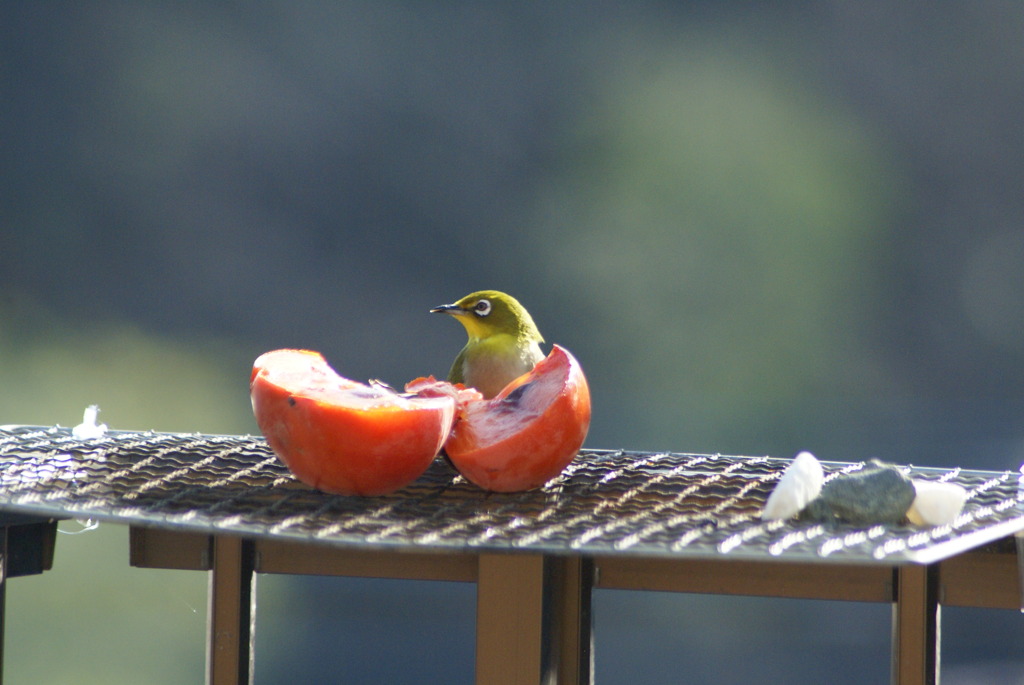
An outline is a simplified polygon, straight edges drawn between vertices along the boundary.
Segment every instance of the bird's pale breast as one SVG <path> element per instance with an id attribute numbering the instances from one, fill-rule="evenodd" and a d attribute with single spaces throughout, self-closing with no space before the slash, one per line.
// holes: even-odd
<path id="1" fill-rule="evenodd" d="M 466 385 L 477 389 L 488 398 L 498 394 L 510 381 L 531 370 L 543 357 L 543 353 L 536 341 L 523 345 L 513 345 L 489 350 L 485 353 L 468 356 L 464 363 L 463 373 Z"/>

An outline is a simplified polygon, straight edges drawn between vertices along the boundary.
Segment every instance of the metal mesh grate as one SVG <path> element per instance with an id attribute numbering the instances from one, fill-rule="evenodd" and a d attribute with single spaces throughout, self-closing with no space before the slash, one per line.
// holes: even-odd
<path id="1" fill-rule="evenodd" d="M 0 427 L 0 509 L 67 518 L 90 518 L 205 532 L 268 536 L 343 546 L 448 550 L 520 550 L 561 554 L 616 554 L 894 564 L 909 561 L 930 563 L 1024 529 L 1024 499 L 1018 489 L 1019 474 L 905 467 L 912 477 L 956 481 L 971 492 L 964 513 L 950 527 L 879 526 L 865 528 L 792 522 L 761 522 L 757 515 L 788 460 L 759 457 L 583 450 L 562 476 L 536 491 L 511 494 L 486 493 L 463 479 L 439 458 L 418 481 L 394 495 L 371 498 L 333 496 L 313 490 L 295 480 L 259 437 L 116 431 L 92 442 L 74 439 L 65 428 Z M 862 468 L 862 464 L 824 463 L 827 475 Z"/>

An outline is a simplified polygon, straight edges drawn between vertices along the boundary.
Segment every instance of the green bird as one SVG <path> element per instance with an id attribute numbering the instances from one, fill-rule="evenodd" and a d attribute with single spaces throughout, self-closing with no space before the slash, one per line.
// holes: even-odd
<path id="1" fill-rule="evenodd" d="M 453 362 L 448 378 L 451 383 L 460 383 L 478 389 L 487 399 L 495 396 L 510 381 L 531 370 L 544 356 L 539 344 L 544 340 L 527 310 L 514 297 L 498 291 L 486 290 L 472 293 L 451 304 L 435 307 L 429 312 L 453 315 L 465 328 L 470 339 Z"/>

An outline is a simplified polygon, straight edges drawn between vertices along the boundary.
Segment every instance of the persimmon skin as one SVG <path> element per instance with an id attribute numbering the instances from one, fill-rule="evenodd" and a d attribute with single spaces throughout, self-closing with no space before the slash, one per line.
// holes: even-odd
<path id="1" fill-rule="evenodd" d="M 481 488 L 498 492 L 513 492 L 537 488 L 559 475 L 577 454 L 587 435 L 591 417 L 591 402 L 587 381 L 577 360 L 564 348 L 554 344 L 552 351 L 533 370 L 511 382 L 493 399 L 469 403 L 461 408 L 451 435 L 445 445 L 446 454 L 462 475 Z M 526 400 L 525 393 L 536 393 L 532 400 Z"/>
<path id="2" fill-rule="evenodd" d="M 334 494 L 371 496 L 391 493 L 416 480 L 428 467 L 446 440 L 455 416 L 455 401 L 450 397 L 402 397 L 391 391 L 372 387 L 338 376 L 319 353 L 303 350 L 276 350 L 260 356 L 254 364 L 250 380 L 250 393 L 255 418 L 271 449 L 298 479 L 314 488 Z"/>

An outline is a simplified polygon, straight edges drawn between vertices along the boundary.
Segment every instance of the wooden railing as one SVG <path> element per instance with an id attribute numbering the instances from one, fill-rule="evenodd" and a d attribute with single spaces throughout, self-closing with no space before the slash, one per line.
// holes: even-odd
<path id="1" fill-rule="evenodd" d="M 26 427 L 0 428 L 0 573 L 0 610 L 7 576 L 43 572 L 52 558 L 56 518 L 93 518 L 130 526 L 130 563 L 136 567 L 206 571 L 210 574 L 207 645 L 207 682 L 217 685 L 248 683 L 252 677 L 254 585 L 261 574 L 303 574 L 457 581 L 477 584 L 476 682 L 481 685 L 523 685 L 594 682 L 591 595 L 595 588 L 891 603 L 892 607 L 892 682 L 904 685 L 936 683 L 939 670 L 941 606 L 1021 608 L 1016 537 L 1024 526 L 1016 473 L 911 469 L 916 477 L 956 480 L 972 493 L 962 517 L 947 527 L 873 526 L 866 530 L 793 521 L 765 523 L 757 515 L 787 459 L 586 450 L 561 478 L 536 491 L 511 495 L 488 494 L 463 481 L 440 460 L 418 483 L 395 495 L 379 498 L 345 498 L 319 493 L 295 482 L 257 437 L 122 433 L 92 442 L 75 441 L 64 431 Z M 826 464 L 830 474 L 858 468 L 856 464 Z"/>

